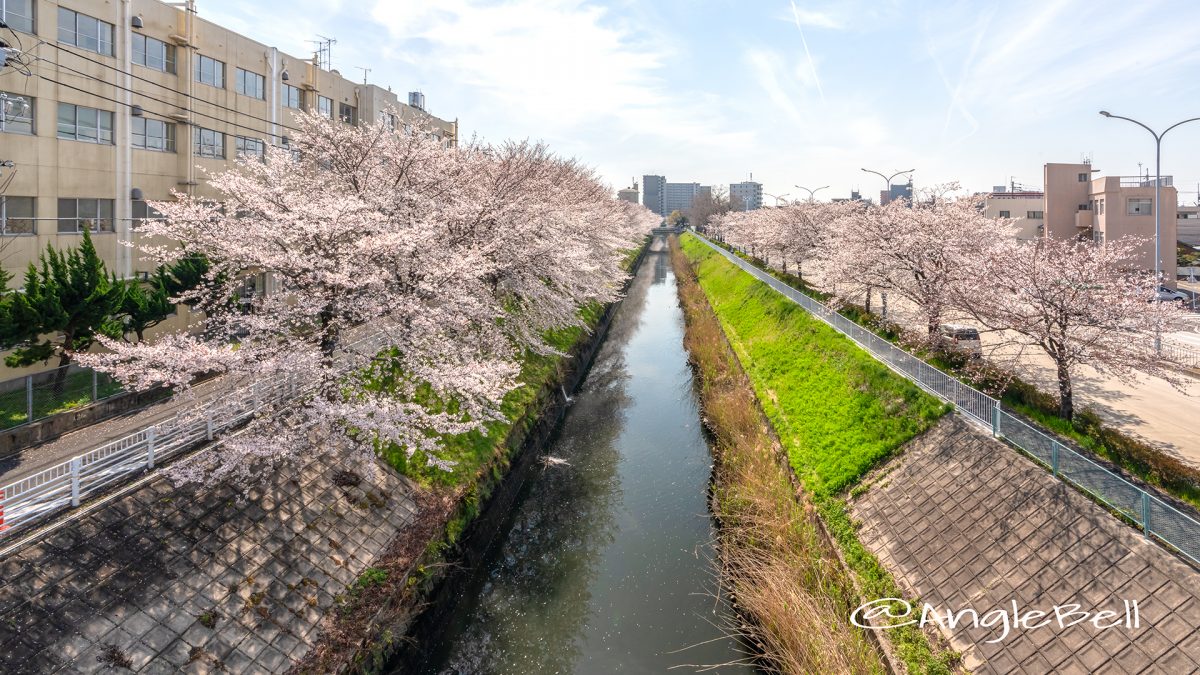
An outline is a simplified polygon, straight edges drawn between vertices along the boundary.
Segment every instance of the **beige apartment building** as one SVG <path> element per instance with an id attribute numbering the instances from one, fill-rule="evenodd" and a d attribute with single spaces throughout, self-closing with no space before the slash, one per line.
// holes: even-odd
<path id="1" fill-rule="evenodd" d="M 220 199 L 204 176 L 233 167 L 238 156 L 261 156 L 267 144 L 287 148 L 299 111 L 308 110 L 351 125 L 379 120 L 395 126 L 397 133 L 428 133 L 450 146 L 457 145 L 457 123 L 425 115 L 423 94 L 409 94 L 416 107 L 402 102 L 390 89 L 354 81 L 319 66 L 316 58 L 291 55 L 198 17 L 194 1 L 167 3 L 156 0 L 0 0 L 0 17 L 15 33 L 0 29 L 0 38 L 22 53 L 0 70 L 0 162 L 12 161 L 12 167 L 0 167 L 0 186 L 12 179 L 0 195 L 0 266 L 20 284 L 25 268 L 50 245 L 60 248 L 76 247 L 85 228 L 92 232 L 95 245 L 111 271 L 126 279 L 153 271 L 126 242 L 137 240 L 136 223 L 148 215 L 147 200 L 170 200 L 174 191 Z M 248 276 L 247 292 L 269 292 L 265 275 Z M 0 380 L 46 369 L 40 364 L 25 370 L 0 367 Z M 163 327 L 177 328 L 188 320 L 181 315 Z"/>
<path id="2" fill-rule="evenodd" d="M 1072 164 L 1047 163 L 1044 169 L 1045 235 L 1057 239 L 1088 238 L 1098 242 L 1119 240 L 1130 235 L 1144 238 L 1146 242 L 1137 248 L 1137 260 L 1140 267 L 1151 270 L 1155 268 L 1155 178 L 1120 176 L 1092 177 L 1096 170 L 1088 163 Z M 1164 281 L 1173 286 L 1176 273 L 1177 196 L 1171 176 L 1163 176 L 1160 192 L 1161 206 L 1159 259 Z"/>
<path id="3" fill-rule="evenodd" d="M 988 194 L 985 204 L 985 215 L 994 218 L 1011 218 L 1018 229 L 1016 237 L 1021 240 L 1033 240 L 1043 236 L 1044 220 L 1043 216 L 1044 196 L 1043 192 L 1027 191 L 1003 191 L 997 190 Z"/>
<path id="4" fill-rule="evenodd" d="M 1176 226 L 1178 240 L 1192 246 L 1200 246 L 1200 206 L 1179 206 L 1177 210 Z"/>
<path id="5" fill-rule="evenodd" d="M 21 62 L 1 69 L 0 161 L 11 160 L 15 167 L 0 169 L 0 181 L 15 170 L 0 209 L 0 266 L 18 277 L 48 244 L 65 248 L 76 244 L 83 229 L 90 228 L 99 251 L 115 274 L 126 278 L 149 271 L 132 249 L 119 243 L 135 239 L 134 223 L 147 215 L 146 200 L 170 200 L 172 190 L 220 198 L 205 182 L 205 174 L 231 168 L 239 155 L 262 155 L 266 144 L 287 147 L 298 111 L 307 110 L 350 124 L 379 120 L 395 125 L 398 132 L 426 129 L 450 145 L 457 143 L 457 123 L 433 118 L 399 100 L 389 89 L 352 81 L 305 58 L 288 54 L 198 17 L 194 2 L 166 3 L 155 0 L 1 0 L 2 19 L 17 33 L 0 32 L 0 37 L 24 51 Z M 423 95 L 413 96 L 423 107 Z"/>

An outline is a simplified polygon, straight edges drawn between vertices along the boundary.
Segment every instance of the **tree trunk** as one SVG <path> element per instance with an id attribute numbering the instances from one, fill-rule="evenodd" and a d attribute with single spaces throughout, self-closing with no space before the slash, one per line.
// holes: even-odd
<path id="1" fill-rule="evenodd" d="M 864 308 L 867 313 L 871 312 L 872 287 L 869 284 L 866 288 L 866 294 L 865 299 Z"/>
<path id="2" fill-rule="evenodd" d="M 1069 421 L 1073 420 L 1073 393 L 1071 377 L 1069 370 L 1065 365 L 1059 364 L 1057 368 L 1057 372 L 1060 395 L 1059 416 Z"/>
<path id="3" fill-rule="evenodd" d="M 58 369 L 56 372 L 52 387 L 52 391 L 53 395 L 56 400 L 61 398 L 65 390 L 65 386 L 68 368 L 71 358 L 69 354 L 64 349 L 60 354 Z"/>

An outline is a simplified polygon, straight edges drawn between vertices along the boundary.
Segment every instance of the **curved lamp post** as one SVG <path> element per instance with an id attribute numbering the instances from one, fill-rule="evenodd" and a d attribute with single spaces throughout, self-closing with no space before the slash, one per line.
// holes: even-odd
<path id="1" fill-rule="evenodd" d="M 895 177 L 905 174 L 913 173 L 915 169 L 900 171 L 888 176 L 878 171 L 862 168 L 862 171 L 874 174 L 879 176 L 885 180 L 886 189 L 890 192 L 892 181 Z"/>
<path id="2" fill-rule="evenodd" d="M 793 186 L 799 189 L 804 190 L 809 193 L 809 203 L 813 202 L 815 198 L 815 193 L 823 189 L 829 188 L 831 186 L 824 186 L 813 189 L 809 189 L 805 187 L 798 185 Z"/>
<path id="3" fill-rule="evenodd" d="M 773 197 L 776 201 L 776 207 L 779 207 L 780 201 L 789 196 L 790 195 L 786 193 L 782 195 L 775 195 L 768 193 L 762 193 L 766 196 Z"/>
<path id="4" fill-rule="evenodd" d="M 1200 120 L 1200 117 L 1187 119 L 1176 123 L 1167 128 L 1159 134 L 1145 124 L 1131 118 L 1112 114 L 1107 111 L 1098 111 L 1101 115 L 1107 118 L 1114 118 L 1131 122 L 1145 129 L 1154 137 L 1156 145 L 1156 171 L 1154 207 L 1155 215 L 1155 252 L 1154 256 L 1155 268 L 1155 293 L 1158 293 L 1158 285 L 1162 284 L 1160 235 L 1161 217 L 1160 203 L 1161 183 L 1161 145 L 1163 137 L 1171 130 L 1186 123 Z"/>

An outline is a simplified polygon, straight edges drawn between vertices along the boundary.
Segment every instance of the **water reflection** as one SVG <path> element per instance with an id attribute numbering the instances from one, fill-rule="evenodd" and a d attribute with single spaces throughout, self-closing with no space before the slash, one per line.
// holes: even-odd
<path id="1" fill-rule="evenodd" d="M 710 467 L 682 345 L 682 317 L 676 300 L 674 280 L 661 243 L 642 267 L 614 321 L 592 369 L 549 452 L 570 462 L 568 466 L 547 469 L 530 482 L 520 499 L 512 526 L 490 554 L 480 574 L 461 590 L 459 606 L 420 671 L 432 673 L 564 673 L 663 672 L 675 664 L 725 663 L 740 658 L 735 642 L 719 638 L 717 613 L 726 609 L 706 594 L 712 579 L 709 543 L 712 534 L 704 498 Z M 712 672 L 736 672 L 741 669 L 723 668 Z"/>

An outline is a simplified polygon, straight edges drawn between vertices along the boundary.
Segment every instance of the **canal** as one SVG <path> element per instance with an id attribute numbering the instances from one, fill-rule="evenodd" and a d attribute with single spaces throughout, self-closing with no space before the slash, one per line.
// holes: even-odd
<path id="1" fill-rule="evenodd" d="M 730 608 L 718 597 L 712 547 L 713 527 L 705 501 L 711 466 L 683 343 L 683 319 L 664 241 L 656 239 L 610 326 L 609 333 L 547 453 L 567 463 L 539 467 L 522 489 L 511 516 L 480 564 L 458 588 L 449 621 L 437 631 L 436 644 L 429 645 L 417 670 L 424 673 L 659 673 L 677 665 L 680 672 L 695 672 L 693 666 L 745 661 L 737 643 L 718 629 Z M 746 666 L 724 665 L 707 672 L 751 672 Z"/>

